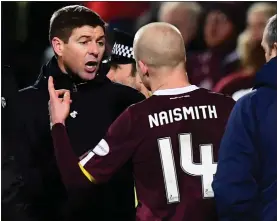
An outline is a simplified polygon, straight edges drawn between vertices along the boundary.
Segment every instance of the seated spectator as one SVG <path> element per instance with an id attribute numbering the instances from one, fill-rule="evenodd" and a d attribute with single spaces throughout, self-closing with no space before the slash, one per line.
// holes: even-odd
<path id="1" fill-rule="evenodd" d="M 247 31 L 249 31 L 251 36 L 251 41 L 254 42 L 260 42 L 262 41 L 263 33 L 264 29 L 269 18 L 275 14 L 276 14 L 277 8 L 276 4 L 271 3 L 267 2 L 262 2 L 258 3 L 255 3 L 248 9 L 247 14 Z"/>
<path id="2" fill-rule="evenodd" d="M 240 35 L 238 42 L 238 52 L 240 56 L 242 66 L 240 70 L 232 73 L 222 79 L 217 83 L 213 89 L 213 91 L 225 94 L 232 96 L 236 91 L 250 88 L 253 86 L 255 74 L 261 67 L 265 63 L 264 52 L 260 44 L 252 44 L 250 40 L 251 36 L 250 36 L 249 32 L 245 32 Z"/>
<path id="3" fill-rule="evenodd" d="M 254 3 L 249 9 L 247 13 L 247 26 L 244 32 L 239 36 L 238 43 L 237 52 L 240 58 L 241 64 L 241 69 L 238 71 L 233 73 L 219 81 L 216 85 L 213 90 L 216 92 L 227 94 L 231 96 L 236 92 L 242 90 L 241 93 L 236 93 L 236 99 L 250 91 L 249 88 L 252 88 L 254 81 L 255 73 L 265 64 L 264 51 L 261 45 L 262 38 L 264 29 L 266 25 L 267 20 L 276 13 L 276 6 L 272 4 L 268 3 Z"/>
<path id="4" fill-rule="evenodd" d="M 208 48 L 205 52 L 197 53 L 188 57 L 187 64 L 188 75 L 190 79 L 191 83 L 205 88 L 210 89 L 223 77 L 239 69 L 239 59 L 235 50 L 236 46 L 237 37 L 241 30 L 243 13 L 243 7 L 240 7 L 240 3 L 218 2 L 211 5 L 206 18 L 204 28 L 204 39 Z"/>
<path id="5" fill-rule="evenodd" d="M 158 21 L 162 22 L 166 22 L 171 24 L 178 28 L 180 31 L 184 40 L 186 51 L 197 50 L 201 49 L 201 46 L 203 46 L 198 38 L 203 36 L 197 35 L 199 27 L 199 23 L 202 13 L 202 9 L 200 4 L 196 2 L 163 2 L 160 7 L 158 14 Z"/>

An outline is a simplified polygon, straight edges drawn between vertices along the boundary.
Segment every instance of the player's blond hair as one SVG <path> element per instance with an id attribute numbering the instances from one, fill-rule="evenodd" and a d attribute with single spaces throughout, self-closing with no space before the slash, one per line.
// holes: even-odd
<path id="1" fill-rule="evenodd" d="M 185 62 L 185 49 L 184 42 L 182 36 L 180 32 L 177 28 L 170 24 L 162 22 L 149 23 L 151 24 L 146 25 L 139 29 L 135 36 L 134 45 L 134 56 L 137 61 L 142 61 L 149 66 L 156 67 L 161 67 L 165 66 L 169 67 L 169 66 L 173 67 L 177 65 L 181 62 Z"/>

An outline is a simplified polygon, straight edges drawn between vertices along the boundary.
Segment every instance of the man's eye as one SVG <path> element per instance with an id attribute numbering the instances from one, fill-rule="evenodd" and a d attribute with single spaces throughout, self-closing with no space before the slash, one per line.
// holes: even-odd
<path id="1" fill-rule="evenodd" d="M 80 44 L 84 45 L 88 43 L 88 41 L 84 41 L 80 42 Z"/>
<path id="2" fill-rule="evenodd" d="M 106 44 L 103 42 L 98 42 L 98 45 L 102 47 L 103 46 Z"/>

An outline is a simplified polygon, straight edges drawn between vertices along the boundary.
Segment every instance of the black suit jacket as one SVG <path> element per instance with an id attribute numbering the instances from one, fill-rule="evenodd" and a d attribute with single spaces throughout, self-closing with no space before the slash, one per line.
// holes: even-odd
<path id="1" fill-rule="evenodd" d="M 58 66 L 55 57 L 48 64 L 44 66 L 38 79 L 34 85 L 20 91 L 21 111 L 21 122 L 20 130 L 21 149 L 25 149 L 25 156 L 23 156 L 22 164 L 26 169 L 25 178 L 32 209 L 32 216 L 36 217 L 40 220 L 82 220 L 86 219 L 91 220 L 132 220 L 135 216 L 133 179 L 132 178 L 131 169 L 128 164 L 107 184 L 99 186 L 95 186 L 86 179 L 87 185 L 78 187 L 71 187 L 62 182 L 61 176 L 56 161 L 50 131 L 50 126 L 48 108 L 48 104 L 49 98 L 47 86 L 48 76 L 53 76 L 56 89 L 67 89 L 71 91 L 71 97 L 73 101 L 71 105 L 70 115 L 67 120 L 66 123 L 73 148 L 77 156 L 81 156 L 87 151 L 96 145 L 102 138 L 111 124 L 127 107 L 144 99 L 145 97 L 137 91 L 129 87 L 113 83 L 107 79 L 105 75 L 98 75 L 94 80 L 85 82 L 68 75 L 61 72 Z"/>

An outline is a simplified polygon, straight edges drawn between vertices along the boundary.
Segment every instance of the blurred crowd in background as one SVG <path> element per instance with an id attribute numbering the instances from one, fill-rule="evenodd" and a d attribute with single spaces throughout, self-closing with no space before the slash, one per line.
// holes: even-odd
<path id="1" fill-rule="evenodd" d="M 66 5 L 79 4 L 85 5 L 100 15 L 108 24 L 108 54 L 113 42 L 112 29 L 117 28 L 129 33 L 134 34 L 140 27 L 151 22 L 159 21 L 171 23 L 179 29 L 183 36 L 185 42 L 187 71 L 191 83 L 215 91 L 231 95 L 240 90 L 251 88 L 253 84 L 253 78 L 258 69 L 265 63 L 264 51 L 261 45 L 263 31 L 267 20 L 277 12 L 276 2 L 95 2 L 68 2 L 2 2 L 2 63 L 12 65 L 16 71 L 16 82 L 19 89 L 33 84 L 39 73 L 41 66 L 54 55 L 48 39 L 49 20 L 54 11 Z"/>

